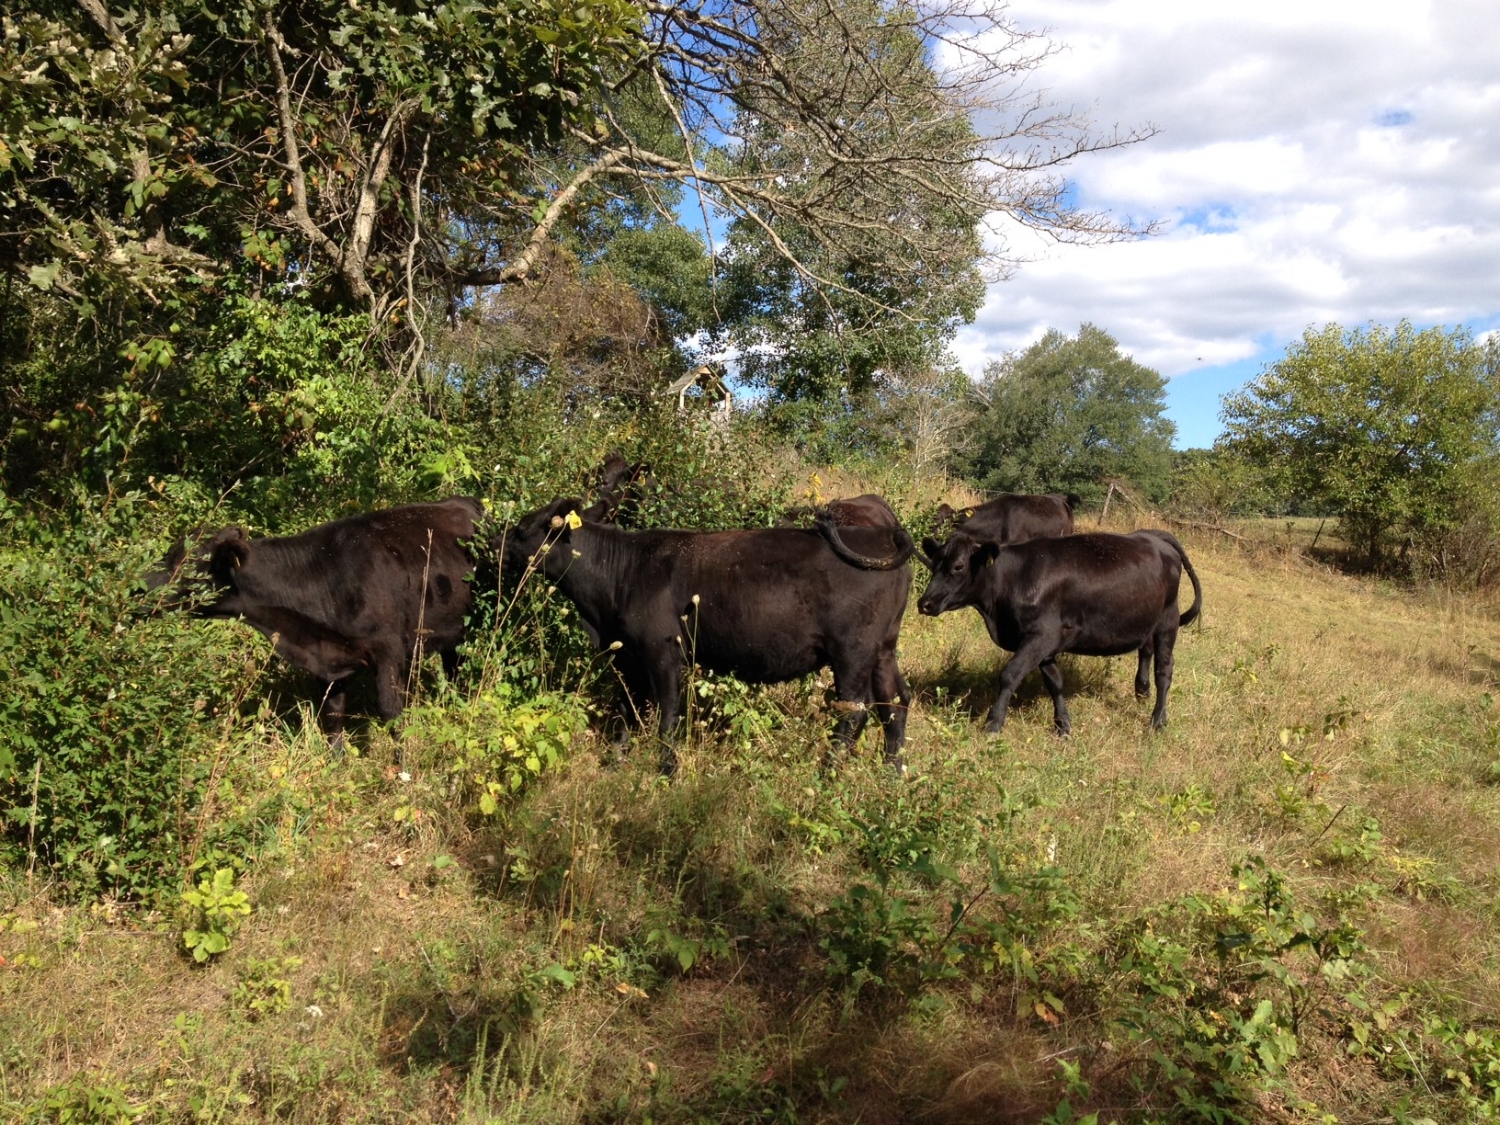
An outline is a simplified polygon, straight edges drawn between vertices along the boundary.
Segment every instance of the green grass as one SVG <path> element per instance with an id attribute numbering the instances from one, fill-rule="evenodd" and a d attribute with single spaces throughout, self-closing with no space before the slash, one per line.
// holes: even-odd
<path id="1" fill-rule="evenodd" d="M 748 706 L 737 723 L 709 706 L 683 748 L 680 778 L 661 781 L 646 746 L 617 766 L 591 733 L 495 818 L 476 813 L 448 767 L 456 751 L 437 727 L 407 733 L 398 767 L 393 735 L 375 731 L 360 754 L 336 762 L 294 716 L 246 721 L 214 815 L 259 808 L 255 848 L 239 881 L 256 908 L 223 956 L 200 968 L 183 955 L 177 919 L 104 902 L 70 906 L 18 870 L 0 886 L 0 1117 L 6 1120 L 327 1122 L 1068 1121 L 1488 1121 L 1500 1108 L 1500 641 L 1494 608 L 1466 598 L 1402 591 L 1207 534 L 1187 541 L 1205 587 L 1204 621 L 1181 635 L 1168 731 L 1156 736 L 1132 694 L 1133 660 L 1064 659 L 1075 733 L 1057 740 L 1045 691 L 1028 682 L 1000 740 L 979 727 L 1003 659 L 972 612 L 906 622 L 901 660 L 917 692 L 907 755 L 915 777 L 902 784 L 882 767 L 875 735 L 831 777 L 817 772 L 832 719 L 814 682 L 726 696 Z"/>

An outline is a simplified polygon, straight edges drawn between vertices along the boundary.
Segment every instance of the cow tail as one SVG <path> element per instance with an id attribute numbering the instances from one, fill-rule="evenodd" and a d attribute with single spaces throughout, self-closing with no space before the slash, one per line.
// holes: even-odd
<path id="1" fill-rule="evenodd" d="M 817 531 L 842 560 L 861 569 L 872 570 L 893 570 L 905 564 L 915 551 L 915 544 L 906 530 L 898 525 L 893 531 L 897 546 L 896 554 L 887 558 L 871 558 L 858 554 L 844 544 L 835 525 L 825 515 L 816 520 Z"/>
<path id="2" fill-rule="evenodd" d="M 1190 608 L 1180 616 L 1180 625 L 1186 626 L 1199 617 L 1202 606 L 1202 595 L 1201 584 L 1184 548 L 1173 536 L 1166 536 L 1174 547 L 1191 582 L 1194 592 L 1194 601 Z"/>
<path id="3" fill-rule="evenodd" d="M 1078 494 L 1069 492 L 1064 497 L 1065 504 L 1071 514 L 1082 504 L 1082 499 Z"/>

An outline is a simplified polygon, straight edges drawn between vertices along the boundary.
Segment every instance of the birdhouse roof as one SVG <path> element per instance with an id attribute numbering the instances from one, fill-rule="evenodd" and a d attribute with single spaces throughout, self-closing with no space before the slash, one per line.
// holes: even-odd
<path id="1" fill-rule="evenodd" d="M 701 385 L 707 390 L 726 395 L 730 392 L 723 377 L 709 365 L 698 365 L 672 382 L 664 393 L 674 395 L 680 394 L 695 384 Z"/>

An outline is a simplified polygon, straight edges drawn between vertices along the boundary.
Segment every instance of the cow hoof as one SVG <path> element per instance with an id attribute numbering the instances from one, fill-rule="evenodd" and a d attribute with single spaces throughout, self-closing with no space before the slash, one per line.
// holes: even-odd
<path id="1" fill-rule="evenodd" d="M 1002 733 L 1004 725 L 1003 721 L 999 722 L 989 721 L 984 728 L 986 735 L 996 736 Z"/>
<path id="2" fill-rule="evenodd" d="M 1055 735 L 1060 738 L 1068 738 L 1071 733 L 1071 728 L 1070 724 L 1055 724 L 1054 729 Z"/>
<path id="3" fill-rule="evenodd" d="M 907 779 L 910 775 L 908 768 L 903 759 L 898 757 L 893 759 L 888 759 L 887 763 L 898 778 L 903 779 Z"/>
<path id="4" fill-rule="evenodd" d="M 1154 716 L 1151 724 L 1153 731 L 1161 731 L 1167 728 L 1167 720 L 1165 716 Z"/>

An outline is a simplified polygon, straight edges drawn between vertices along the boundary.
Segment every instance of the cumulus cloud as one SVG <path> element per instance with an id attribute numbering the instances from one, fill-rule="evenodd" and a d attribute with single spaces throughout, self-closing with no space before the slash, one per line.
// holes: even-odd
<path id="1" fill-rule="evenodd" d="M 1031 342 L 1050 326 L 1070 331 L 1087 321 L 1109 330 L 1134 357 L 1172 377 L 1278 354 L 1310 324 L 1412 321 L 1489 328 L 1500 322 L 1500 86 L 1493 60 L 1500 15 L 1492 0 L 1358 0 L 1265 0 L 1253 5 L 1208 5 L 1196 0 L 1016 0 L 1010 10 L 1020 25 L 1041 28 L 1067 47 L 1035 75 L 1051 102 L 1088 112 L 1102 128 L 1153 123 L 1161 133 L 1143 144 L 1081 160 L 1069 170 L 1081 206 L 1164 223 L 1164 233 L 1148 240 L 1093 248 L 1053 245 L 998 219 L 994 235 L 1033 259 L 1010 280 L 993 284 L 979 318 L 955 342 L 959 359 L 973 375 L 990 359 Z"/>

